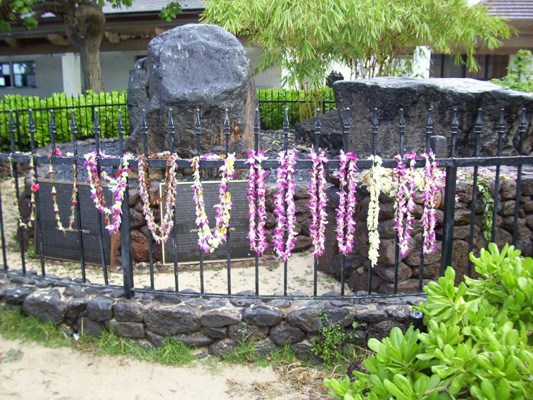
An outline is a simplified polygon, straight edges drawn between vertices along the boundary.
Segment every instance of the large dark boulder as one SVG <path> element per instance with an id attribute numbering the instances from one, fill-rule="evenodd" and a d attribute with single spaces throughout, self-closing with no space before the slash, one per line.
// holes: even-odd
<path id="1" fill-rule="evenodd" d="M 143 151 L 143 141 L 139 127 L 142 109 L 146 110 L 149 131 L 148 140 L 150 150 L 156 152 L 167 149 L 168 139 L 167 125 L 168 121 L 168 110 L 172 107 L 176 131 L 175 145 L 186 154 L 194 149 L 196 144 L 195 129 L 196 109 L 200 109 L 201 125 L 201 146 L 213 151 L 213 146 L 224 144 L 223 126 L 225 115 L 225 108 L 229 110 L 232 150 L 242 151 L 252 144 L 254 112 L 257 102 L 250 63 L 243 46 L 232 34 L 217 26 L 201 24 L 189 24 L 172 29 L 154 38 L 149 44 L 147 58 L 138 61 L 131 72 L 128 90 L 128 100 L 130 111 L 130 121 L 133 133 L 126 143 L 126 148 L 136 153 Z"/>
<path id="2" fill-rule="evenodd" d="M 379 155 L 390 157 L 398 153 L 399 143 L 399 110 L 403 107 L 406 124 L 406 145 L 408 150 L 422 151 L 425 146 L 426 123 L 428 118 L 428 109 L 432 105 L 433 134 L 442 135 L 448 138 L 448 146 L 453 107 L 458 107 L 458 116 L 457 155 L 462 156 L 470 156 L 474 154 L 474 125 L 478 109 L 482 108 L 483 129 L 480 139 L 481 155 L 495 155 L 497 147 L 497 127 L 501 108 L 505 109 L 506 132 L 503 142 L 503 153 L 507 155 L 518 154 L 518 126 L 520 122 L 522 107 L 526 108 L 528 126 L 524 146 L 525 154 L 531 154 L 533 147 L 533 126 L 530 121 L 533 110 L 533 94 L 514 91 L 492 83 L 469 79 L 440 78 L 424 79 L 400 78 L 376 78 L 367 80 L 347 81 L 337 81 L 333 85 L 337 105 L 337 109 L 324 114 L 321 118 L 322 122 L 322 135 L 321 144 L 332 149 L 340 149 L 342 145 L 342 129 L 340 113 L 344 119 L 349 113 L 351 120 L 351 126 L 348 143 L 350 149 L 364 156 L 371 154 L 372 112 L 377 107 L 378 129 L 376 148 Z M 314 140 L 315 117 L 303 122 L 297 129 L 299 136 L 310 143 Z"/>
<path id="3" fill-rule="evenodd" d="M 533 94 L 519 92 L 504 88 L 492 83 L 469 79 L 438 78 L 428 79 L 398 78 L 376 78 L 368 80 L 348 81 L 338 81 L 333 84 L 337 106 L 342 110 L 350 107 L 351 125 L 349 148 L 365 155 L 371 153 L 371 112 L 376 107 L 379 127 L 376 145 L 378 153 L 387 156 L 397 154 L 399 141 L 398 129 L 400 108 L 404 109 L 406 124 L 406 143 L 408 149 L 421 150 L 425 145 L 425 130 L 429 107 L 433 106 L 433 133 L 450 138 L 450 125 L 453 107 L 457 107 L 459 123 L 457 141 L 457 154 L 464 156 L 473 155 L 474 143 L 474 125 L 478 108 L 483 108 L 483 129 L 480 139 L 481 155 L 494 155 L 497 147 L 497 137 L 496 130 L 501 108 L 505 108 L 506 133 L 503 140 L 504 154 L 517 154 L 518 138 L 517 131 L 523 106 L 525 106 L 529 123 L 533 112 Z M 525 153 L 531 153 L 533 144 L 533 126 L 529 125 L 524 146 Z"/>

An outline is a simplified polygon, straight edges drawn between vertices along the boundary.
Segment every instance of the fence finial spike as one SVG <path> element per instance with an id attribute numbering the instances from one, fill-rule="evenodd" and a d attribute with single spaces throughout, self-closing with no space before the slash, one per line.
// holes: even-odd
<path id="1" fill-rule="evenodd" d="M 284 116 L 283 124 L 283 128 L 284 130 L 288 130 L 289 128 L 288 109 L 288 107 L 285 107 Z"/>
<path id="2" fill-rule="evenodd" d="M 475 125 L 481 127 L 483 122 L 482 121 L 482 111 L 483 111 L 481 107 L 479 107 L 477 113 L 475 123 Z M 477 132 L 480 133 L 482 132 Z"/>
<path id="3" fill-rule="evenodd" d="M 226 130 L 228 130 L 228 132 L 225 134 L 229 134 L 229 130 L 230 123 L 229 118 L 229 111 L 226 107 L 225 111 L 224 128 Z"/>
<path id="4" fill-rule="evenodd" d="M 198 129 L 199 129 L 201 125 L 200 120 L 200 110 L 198 107 L 196 110 L 195 124 L 195 128 Z"/>
<path id="5" fill-rule="evenodd" d="M 400 108 L 399 112 L 400 114 L 399 119 L 399 123 L 401 126 L 405 126 L 405 125 L 404 109 Z"/>
<path id="6" fill-rule="evenodd" d="M 254 119 L 254 128 L 258 129 L 260 125 L 260 121 L 259 108 L 257 107 L 255 108 Z"/>
<path id="7" fill-rule="evenodd" d="M 503 106 L 500 110 L 499 125 L 503 127 L 505 124 L 505 117 L 504 119 L 505 110 Z"/>
<path id="8" fill-rule="evenodd" d="M 379 122 L 377 117 L 377 113 L 378 111 L 377 107 L 375 107 L 372 114 L 372 121 L 371 121 L 373 126 L 376 127 L 378 126 Z"/>
<path id="9" fill-rule="evenodd" d="M 526 107 L 523 107 L 522 110 L 520 124 L 525 126 L 527 124 L 526 115 Z"/>

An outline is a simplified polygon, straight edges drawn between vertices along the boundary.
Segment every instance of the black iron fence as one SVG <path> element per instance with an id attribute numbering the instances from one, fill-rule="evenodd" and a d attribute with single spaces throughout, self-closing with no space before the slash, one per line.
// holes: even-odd
<path id="1" fill-rule="evenodd" d="M 33 110 L 33 117 L 35 126 L 34 141 L 38 148 L 50 144 L 51 138 L 49 127 L 49 120 L 53 112 L 56 124 L 56 143 L 63 143 L 71 140 L 70 125 L 70 114 L 73 110 L 76 119 L 79 139 L 93 138 L 94 128 L 93 124 L 95 110 L 98 110 L 101 138 L 118 138 L 118 116 L 120 111 L 125 133 L 130 131 L 128 114 L 127 97 L 125 91 L 112 92 L 96 94 L 92 93 L 75 97 L 70 97 L 63 94 L 59 94 L 46 98 L 10 95 L 0 100 L 0 146 L 2 151 L 10 151 L 10 140 L 9 124 L 10 112 L 14 111 L 15 124 L 16 130 L 15 141 L 19 149 L 29 150 L 30 146 L 29 117 L 28 110 Z M 323 114 L 335 108 L 335 101 L 333 92 L 331 88 L 325 88 L 314 92 L 300 90 L 268 89 L 261 89 L 257 90 L 262 129 L 269 129 L 278 130 L 283 128 L 284 110 L 288 110 L 289 127 L 294 128 L 296 124 L 312 116 L 315 109 L 319 108 Z"/>
<path id="2" fill-rule="evenodd" d="M 495 239 L 497 222 L 496 213 L 500 206 L 501 166 L 511 166 L 516 172 L 512 218 L 512 243 L 516 244 L 519 237 L 519 219 L 524 219 L 519 207 L 526 201 L 531 201 L 531 194 L 522 197 L 523 168 L 533 165 L 533 156 L 523 154 L 524 138 L 527 128 L 527 121 L 524 109 L 517 133 L 518 140 L 518 156 L 502 156 L 502 136 L 507 133 L 502 113 L 496 134 L 499 139 L 495 157 L 480 157 L 479 137 L 482 130 L 482 120 L 478 117 L 474 128 L 475 144 L 471 157 L 456 158 L 455 147 L 458 123 L 455 110 L 448 137 L 433 135 L 431 109 L 426 128 L 426 152 L 431 148 L 448 148 L 448 154 L 437 154 L 439 165 L 446 170 L 446 183 L 444 191 L 444 213 L 440 235 L 442 242 L 440 265 L 440 273 L 452 263 L 457 181 L 458 171 L 465 168 L 472 169 L 472 192 L 469 211 L 470 215 L 469 232 L 466 236 L 470 251 L 474 248 L 476 238 L 476 207 L 479 194 L 478 183 L 479 167 L 491 167 L 494 171 L 493 193 L 494 202 L 491 240 Z M 156 288 L 155 279 L 158 273 L 153 256 L 154 249 L 150 235 L 147 243 L 149 256 L 147 268 L 149 280 L 145 285 L 138 283 L 139 269 L 132 261 L 131 211 L 129 205 L 129 192 L 126 191 L 122 207 L 122 223 L 120 229 L 120 274 L 122 282 L 112 282 L 109 277 L 109 264 L 105 254 L 104 243 L 105 231 L 102 218 L 98 213 L 98 244 L 100 248 L 101 262 L 96 268 L 103 275 L 103 285 L 123 287 L 125 297 L 131 297 L 137 291 L 148 291 L 213 296 L 240 296 L 233 292 L 232 279 L 241 275 L 242 269 L 235 269 L 236 260 L 232 259 L 231 250 L 234 245 L 231 233 L 223 245 L 226 253 L 223 268 L 228 290 L 221 292 L 206 291 L 204 253 L 198 249 L 198 265 L 185 267 L 177 255 L 180 244 L 180 234 L 173 235 L 167 245 L 173 250 L 172 272 L 174 288 Z M 37 130 L 33 114 L 41 110 L 35 110 L 28 113 L 28 124 L 30 155 L 18 152 L 17 132 L 22 128 L 17 125 L 17 112 L 12 112 L 8 123 L 11 152 L 1 154 L 1 160 L 12 164 L 12 171 L 14 179 L 14 196 L 19 199 L 22 192 L 19 181 L 21 165 L 28 167 L 32 158 L 36 184 L 43 178 L 39 173 L 39 166 L 47 165 L 52 162 L 56 165 L 78 165 L 78 170 L 82 170 L 85 159 L 77 150 L 78 124 L 75 113 L 71 112 L 69 126 L 73 147 L 73 154 L 56 156 L 56 127 L 53 113 L 50 121 L 51 155 L 37 155 L 35 135 Z M 310 273 L 312 280 L 311 287 L 302 287 L 302 292 L 295 294 L 288 290 L 291 259 L 282 263 L 282 291 L 277 294 L 264 294 L 261 289 L 261 275 L 264 270 L 264 258 L 255 255 L 248 270 L 253 270 L 253 284 L 245 294 L 266 297 L 319 297 L 318 285 L 321 278 L 319 261 L 315 259 Z M 22 235 L 18 235 L 20 259 L 15 266 L 8 260 L 8 244 L 5 231 L 5 220 L 14 217 L 1 212 L 2 205 L 8 200 L 3 195 L 0 199 L 0 230 L 4 271 L 12 271 L 28 275 L 26 247 Z M 77 225 L 75 229 L 80 250 L 78 267 L 70 269 L 81 283 L 89 283 L 87 276 L 87 264 L 84 252 L 85 235 L 80 218 L 84 207 L 94 207 L 90 198 L 80 198 L 79 192 L 74 203 Z M 366 294 L 350 292 L 345 294 L 345 278 L 350 268 L 348 258 L 343 255 L 339 279 L 341 286 L 338 294 L 322 294 L 323 298 L 351 298 L 377 294 L 373 290 L 373 280 L 376 276 L 375 269 L 367 268 Z M 118 168 L 124 153 L 123 138 L 125 131 L 123 120 L 119 113 L 117 117 L 118 155 L 98 159 L 98 166 Z M 46 194 L 36 191 L 35 196 L 36 218 L 36 235 L 43 237 L 41 220 L 44 214 L 52 211 L 42 209 L 40 203 Z M 191 269 L 199 282 L 199 291 L 192 293 L 180 286 L 180 278 L 185 272 L 190 273 Z M 37 245 L 38 262 L 40 267 L 38 274 L 45 278 L 53 278 L 48 272 L 49 262 L 44 256 L 42 239 Z M 401 109 L 398 130 L 399 143 L 398 154 L 406 152 L 405 121 Z M 398 286 L 400 263 L 399 252 L 396 244 L 393 290 L 390 294 L 394 296 L 402 294 Z M 93 121 L 94 151 L 99 152 L 101 131 L 98 112 Z M 350 118 L 344 113 L 342 128 L 344 150 L 348 151 L 348 138 L 350 134 Z M 376 140 L 379 124 L 375 111 L 372 120 L 372 155 L 377 155 Z M 257 112 L 254 125 L 254 148 L 257 152 L 261 147 L 261 131 Z M 421 251 L 418 272 L 418 292 L 422 291 L 426 264 Z M 289 148 L 289 130 L 288 109 L 284 114 L 283 149 Z M 169 151 L 174 152 L 174 136 L 176 129 L 171 116 L 168 125 Z M 222 160 L 201 160 L 200 170 L 219 168 L 222 164 Z M 201 156 L 200 139 L 203 134 L 199 112 L 196 121 L 197 154 Z M 167 160 L 159 158 L 151 158 L 147 161 L 152 168 L 165 169 Z M 230 124 L 227 116 L 224 125 L 226 156 L 230 147 Z M 356 164 L 361 172 L 374 166 L 371 160 L 360 157 Z M 270 158 L 262 161 L 263 168 L 275 171 L 279 166 L 277 160 Z M 311 170 L 311 160 L 301 158 L 296 165 L 297 170 Z M 329 132 L 322 132 L 319 117 L 316 118 L 315 141 L 318 148 L 320 136 Z M 149 157 L 147 146 L 148 128 L 143 117 L 142 128 L 144 134 L 145 156 Z M 188 159 L 177 159 L 176 163 L 180 169 L 190 168 L 192 162 Z M 332 170 L 339 168 L 339 158 L 328 160 L 325 168 Z M 249 169 L 244 159 L 237 159 L 234 166 L 238 170 Z M 384 159 L 383 168 L 395 168 L 395 159 Z M 174 216 L 175 226 L 181 218 L 193 219 L 195 215 L 180 215 L 176 212 Z M 139 163 L 135 159 L 129 164 L 135 172 Z M 423 167 L 424 161 L 420 159 L 415 163 L 417 168 Z"/>

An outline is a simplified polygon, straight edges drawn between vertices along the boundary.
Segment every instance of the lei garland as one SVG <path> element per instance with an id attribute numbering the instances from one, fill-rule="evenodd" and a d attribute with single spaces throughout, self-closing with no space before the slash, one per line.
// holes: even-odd
<path id="1" fill-rule="evenodd" d="M 91 197 L 96 208 L 104 217 L 107 231 L 110 235 L 119 231 L 122 219 L 122 205 L 127 187 L 128 187 L 127 180 L 130 171 L 129 162 L 133 157 L 128 153 L 124 154 L 115 178 L 110 177 L 105 171 L 101 170 L 101 178 L 98 173 L 97 158 L 107 158 L 105 154 L 94 151 L 85 155 L 85 161 L 84 166 L 87 170 L 88 176 L 87 180 L 90 185 L 91 193 Z M 101 181 L 102 178 L 108 183 L 113 194 L 113 205 L 109 208 L 106 204 Z M 111 221 L 109 217 L 112 217 Z"/>
<path id="2" fill-rule="evenodd" d="M 416 153 L 411 152 L 404 155 L 403 158 L 399 155 L 395 156 L 397 163 L 394 171 L 396 179 L 397 189 L 395 199 L 395 226 L 398 236 L 398 243 L 400 254 L 400 258 L 405 258 L 410 251 L 409 242 L 411 237 L 412 225 L 415 219 L 413 215 L 416 206 L 415 199 L 415 181 L 417 172 L 415 168 L 416 162 Z M 409 168 L 406 169 L 405 161 L 409 161 Z"/>
<path id="3" fill-rule="evenodd" d="M 235 159 L 235 154 L 230 154 L 223 160 L 223 164 L 220 169 L 221 182 L 219 188 L 219 203 L 214 206 L 216 210 L 215 219 L 216 224 L 214 233 L 212 233 L 209 227 L 209 221 L 205 209 L 205 204 L 203 194 L 203 186 L 200 179 L 200 157 L 195 157 L 191 159 L 191 163 L 193 170 L 193 174 L 194 182 L 192 186 L 196 213 L 196 224 L 199 229 L 198 234 L 199 238 L 198 243 L 199 247 L 206 253 L 213 252 L 222 242 L 226 240 L 230 219 L 230 212 L 232 208 L 231 195 L 228 189 L 230 180 L 234 179 L 235 173 L 234 165 Z M 223 157 L 208 154 L 201 157 L 204 159 L 217 160 Z"/>
<path id="4" fill-rule="evenodd" d="M 20 213 L 20 205 L 18 197 L 15 194 L 13 203 L 15 210 L 15 214 L 19 227 L 23 229 L 28 229 L 33 226 L 36 218 L 36 204 L 35 195 L 38 191 L 40 187 L 39 183 L 36 182 L 36 178 L 34 166 L 34 155 L 30 153 L 29 159 L 30 179 L 32 183 L 31 187 L 30 204 L 30 220 L 26 223 L 24 222 Z M 8 157 L 8 162 L 10 174 L 10 182 L 14 189 L 16 188 L 15 175 L 14 175 L 12 155 L 11 153 Z"/>
<path id="5" fill-rule="evenodd" d="M 349 254 L 353 252 L 353 247 L 355 239 L 354 235 L 356 227 L 354 216 L 356 202 L 357 180 L 356 182 L 357 162 L 358 157 L 355 152 L 344 153 L 342 149 L 339 158 L 340 164 L 337 176 L 339 180 L 339 202 L 336 219 L 337 226 L 336 231 L 336 236 L 340 254 Z"/>
<path id="6" fill-rule="evenodd" d="M 327 198 L 325 191 L 326 182 L 325 175 L 325 169 L 324 164 L 328 162 L 327 158 L 324 151 L 317 153 L 313 148 L 309 156 L 313 163 L 313 167 L 311 173 L 311 180 L 309 184 L 310 199 L 309 202 L 309 208 L 311 215 L 310 235 L 313 239 L 313 254 L 315 258 L 319 258 L 324 253 L 325 247 L 325 226 L 327 223 L 327 214 L 326 210 Z"/>
<path id="7" fill-rule="evenodd" d="M 436 209 L 438 201 L 438 196 L 444 181 L 444 174 L 439 168 L 438 163 L 432 150 L 430 148 L 429 152 L 422 155 L 425 160 L 425 164 L 423 170 L 424 175 L 423 179 L 422 196 L 424 203 L 424 208 L 422 216 L 423 236 L 423 254 L 426 255 L 433 253 L 436 249 L 436 240 L 435 229 L 437 221 Z"/>
<path id="8" fill-rule="evenodd" d="M 379 196 L 383 188 L 383 178 L 386 173 L 385 169 L 382 166 L 382 158 L 376 155 L 373 155 L 368 158 L 373 161 L 373 166 L 369 171 L 367 187 L 369 191 L 370 197 L 368 212 L 367 224 L 369 235 L 369 244 L 368 257 L 373 268 L 376 264 L 379 257 L 379 250 L 380 238 L 378 229 L 379 217 Z"/>
<path id="9" fill-rule="evenodd" d="M 73 183 L 71 198 L 71 205 L 70 210 L 69 223 L 67 229 L 63 225 L 59 211 L 59 207 L 57 203 L 57 193 L 54 180 L 55 176 L 52 160 L 52 154 L 50 154 L 49 172 L 49 176 L 52 184 L 51 193 L 53 208 L 56 224 L 56 229 L 64 233 L 68 231 L 74 231 L 76 211 L 76 207 L 78 203 L 77 197 L 78 193 L 77 166 L 76 160 L 72 165 Z M 56 148 L 55 151 L 55 156 L 62 156 L 61 150 Z"/>
<path id="10" fill-rule="evenodd" d="M 275 206 L 274 214 L 277 218 L 277 224 L 273 236 L 273 247 L 278 257 L 282 258 L 285 263 L 287 261 L 295 244 L 295 240 L 296 232 L 294 231 L 296 207 L 294 202 L 295 186 L 294 176 L 297 157 L 294 149 L 289 149 L 279 153 L 278 161 L 279 167 L 276 174 L 278 186 L 278 190 L 276 191 L 274 200 Z M 285 242 L 284 237 L 287 231 L 287 237 Z"/>
<path id="11" fill-rule="evenodd" d="M 266 218 L 266 208 L 265 204 L 266 192 L 265 180 L 269 172 L 262 169 L 261 162 L 267 159 L 263 150 L 256 153 L 253 151 L 248 151 L 248 157 L 245 163 L 249 165 L 249 176 L 247 186 L 247 196 L 249 207 L 249 231 L 248 236 L 250 243 L 250 249 L 255 252 L 260 257 L 268 247 L 265 228 Z"/>
<path id="12" fill-rule="evenodd" d="M 148 161 L 146 156 L 138 156 L 138 176 L 139 192 L 143 205 L 142 210 L 146 220 L 149 229 L 155 241 L 159 244 L 167 241 L 174 225 L 174 210 L 176 202 L 176 188 L 177 182 L 176 175 L 178 155 L 165 152 L 154 155 L 157 157 L 166 157 L 165 186 L 165 192 L 157 202 L 158 204 L 165 203 L 167 208 L 165 215 L 163 217 L 160 225 L 156 225 L 154 214 L 151 208 L 151 199 Z"/>

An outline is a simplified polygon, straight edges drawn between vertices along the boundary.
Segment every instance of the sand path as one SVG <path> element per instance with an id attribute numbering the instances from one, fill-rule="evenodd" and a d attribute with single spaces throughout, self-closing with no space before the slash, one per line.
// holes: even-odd
<path id="1" fill-rule="evenodd" d="M 316 392 L 311 396 L 307 387 L 297 391 L 290 383 L 280 381 L 275 371 L 270 367 L 252 367 L 217 363 L 215 367 L 207 365 L 200 360 L 187 367 L 171 367 L 117 357 L 99 356 L 67 348 L 45 348 L 39 345 L 3 339 L 0 342 L 0 397 L 4 400 L 149 400 L 155 399 L 218 400 L 230 399 L 235 400 L 269 399 L 274 400 L 298 400 L 326 398 Z"/>

